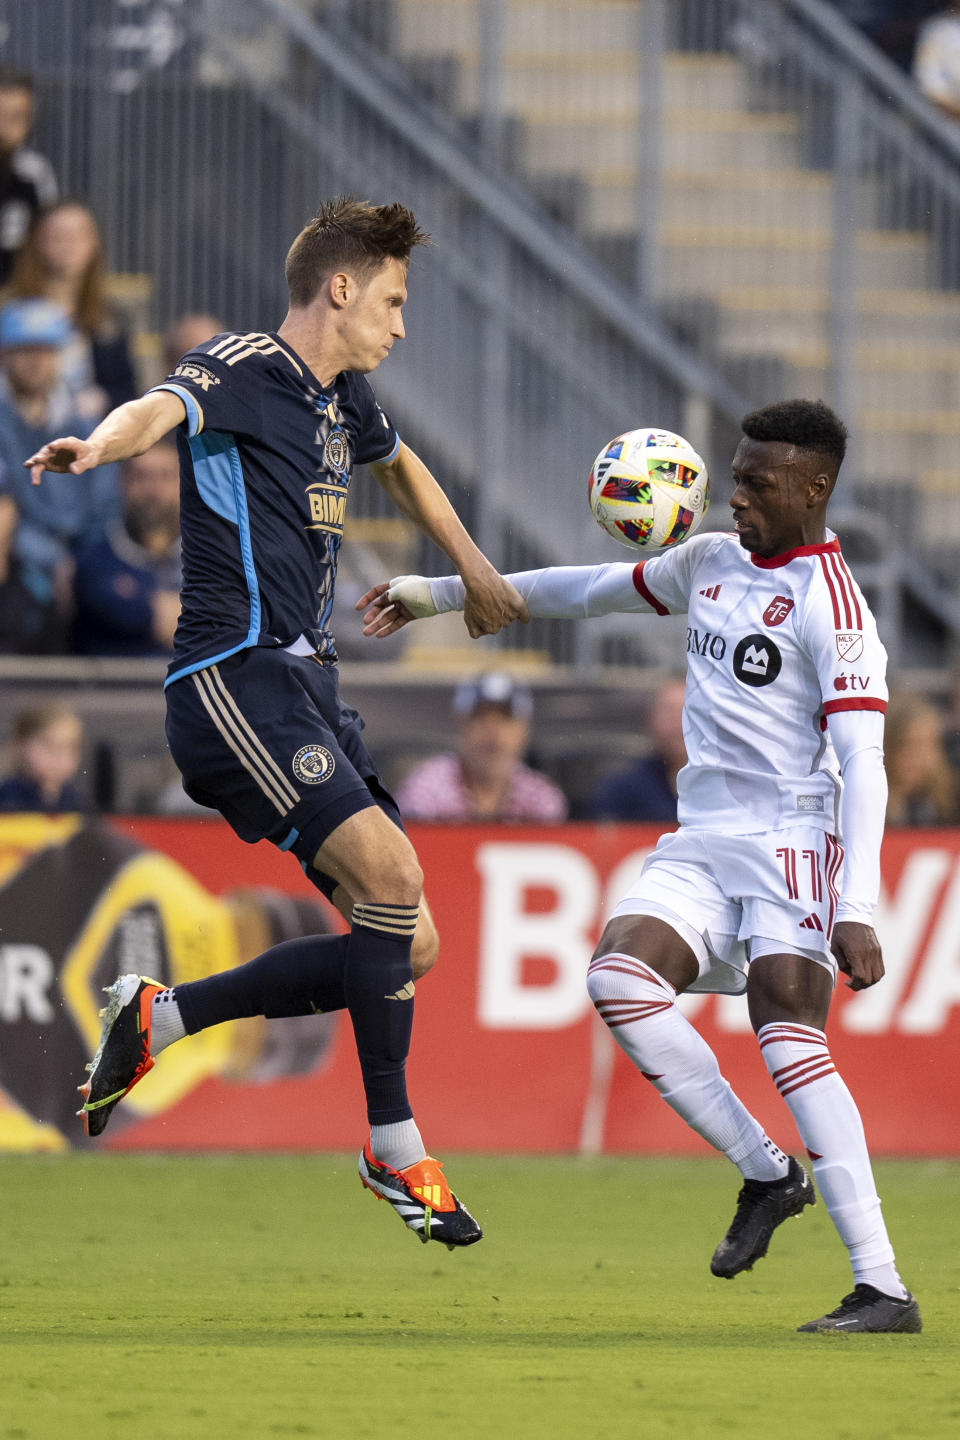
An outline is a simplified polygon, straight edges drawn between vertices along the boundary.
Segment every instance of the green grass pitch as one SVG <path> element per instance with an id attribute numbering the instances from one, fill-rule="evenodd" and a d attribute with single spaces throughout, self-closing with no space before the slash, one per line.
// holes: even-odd
<path id="1" fill-rule="evenodd" d="M 482 1244 L 460 1254 L 417 1242 L 387 1207 L 360 1189 L 353 1157 L 117 1157 L 88 1154 L 54 1158 L 10 1157 L 0 1160 L 0 1440 L 271 1440 L 275 1437 L 429 1440 L 604 1440 L 608 1437 L 730 1437 L 734 1440 L 896 1440 L 960 1436 L 960 1164 L 883 1161 L 876 1169 L 901 1267 L 921 1301 L 926 1329 L 921 1336 L 800 1336 L 794 1327 L 834 1306 L 850 1287 L 845 1256 L 821 1204 L 776 1233 L 768 1258 L 731 1283 L 710 1277 L 708 1260 L 733 1211 L 739 1177 L 724 1160 L 450 1158 L 447 1174 L 488 1231 Z"/>

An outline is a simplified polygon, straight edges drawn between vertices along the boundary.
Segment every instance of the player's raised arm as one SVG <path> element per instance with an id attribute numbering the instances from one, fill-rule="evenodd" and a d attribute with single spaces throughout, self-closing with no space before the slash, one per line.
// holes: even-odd
<path id="1" fill-rule="evenodd" d="M 184 402 L 171 392 L 155 390 L 136 400 L 128 402 L 111 411 L 86 439 L 70 436 L 53 439 L 23 463 L 30 471 L 32 484 L 40 484 L 44 470 L 79 475 L 100 465 L 142 454 L 186 417 Z"/>
<path id="2" fill-rule="evenodd" d="M 497 633 L 515 620 L 526 621 L 529 617 L 525 601 L 510 582 L 500 575 L 474 543 L 442 490 L 426 466 L 413 451 L 401 443 L 393 460 L 370 465 L 376 478 L 400 510 L 425 534 L 446 553 L 457 568 L 464 585 L 463 613 L 470 637 Z"/>

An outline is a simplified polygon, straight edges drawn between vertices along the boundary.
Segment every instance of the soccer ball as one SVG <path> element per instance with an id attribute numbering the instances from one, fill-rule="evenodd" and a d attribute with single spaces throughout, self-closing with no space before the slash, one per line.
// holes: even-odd
<path id="1" fill-rule="evenodd" d="M 615 539 L 630 547 L 650 550 L 674 546 L 691 535 L 699 527 L 709 505 L 708 472 L 704 461 L 682 436 L 655 427 L 628 431 L 609 442 L 596 458 L 589 476 L 589 505 L 598 524 Z"/>

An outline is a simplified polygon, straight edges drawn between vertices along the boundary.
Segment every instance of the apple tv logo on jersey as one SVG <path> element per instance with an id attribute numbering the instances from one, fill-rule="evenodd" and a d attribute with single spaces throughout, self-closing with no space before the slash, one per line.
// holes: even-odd
<path id="1" fill-rule="evenodd" d="M 736 647 L 733 658 L 733 670 L 737 679 L 748 686 L 759 687 L 772 683 L 778 676 L 782 667 L 782 658 L 779 649 L 769 638 L 761 634 L 752 634 L 743 638 Z"/>

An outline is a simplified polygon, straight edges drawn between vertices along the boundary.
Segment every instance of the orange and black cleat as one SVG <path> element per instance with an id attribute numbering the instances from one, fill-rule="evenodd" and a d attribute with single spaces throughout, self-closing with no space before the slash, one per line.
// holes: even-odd
<path id="1" fill-rule="evenodd" d="M 442 1163 L 429 1157 L 399 1171 L 373 1157 L 368 1141 L 358 1161 L 361 1182 L 379 1198 L 388 1201 L 406 1225 L 426 1244 L 429 1240 L 442 1241 L 450 1249 L 474 1244 L 482 1238 L 482 1229 L 450 1190 L 443 1173 Z"/>
<path id="2" fill-rule="evenodd" d="M 114 1107 L 149 1071 L 155 1063 L 150 1054 L 150 1025 L 153 996 L 167 987 L 153 980 L 134 974 L 126 974 L 105 989 L 109 1001 L 100 1013 L 103 1023 L 98 1049 L 88 1068 L 89 1080 L 78 1088 L 85 1101 L 79 1112 L 87 1136 L 97 1136 L 103 1132 Z"/>

